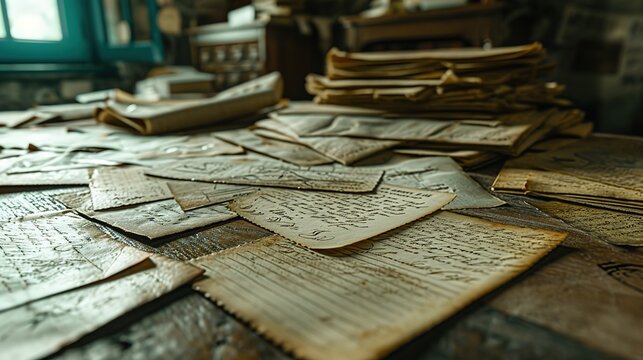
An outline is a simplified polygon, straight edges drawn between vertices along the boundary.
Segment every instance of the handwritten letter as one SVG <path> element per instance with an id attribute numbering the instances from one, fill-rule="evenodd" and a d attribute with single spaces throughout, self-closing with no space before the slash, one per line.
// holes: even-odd
<path id="1" fill-rule="evenodd" d="M 380 186 L 375 194 L 353 194 L 286 190 L 278 189 L 263 190 L 234 200 L 229 207 L 243 217 L 258 225 L 270 230 L 307 247 L 317 249 L 325 249 L 341 247 L 369 238 L 408 223 L 438 210 L 454 198 L 454 194 L 384 186 Z"/>
<path id="2" fill-rule="evenodd" d="M 172 198 L 172 194 L 166 183 L 155 179 L 150 179 L 145 176 L 142 169 L 130 168 L 123 169 L 119 168 L 100 168 L 93 171 L 90 183 L 90 189 L 93 206 L 93 210 L 102 210 L 150 202 Z"/>
<path id="3" fill-rule="evenodd" d="M 284 347 L 299 357 L 311 359 L 367 359 L 378 358 L 449 317 L 481 296 L 524 271 L 564 239 L 564 233 L 499 224 L 446 212 L 441 212 L 375 238 L 340 249 L 320 252 L 307 249 L 277 236 L 268 237 L 246 245 L 197 259 L 193 263 L 203 268 L 210 278 L 196 283 L 195 287 Z"/>
<path id="4" fill-rule="evenodd" d="M 109 238 L 90 222 L 75 215 L 64 215 L 36 219 L 29 221 L 20 221 L 0 223 L 0 274 L 0 311 L 38 299 L 104 279 L 136 264 L 147 258 L 147 254 Z"/>

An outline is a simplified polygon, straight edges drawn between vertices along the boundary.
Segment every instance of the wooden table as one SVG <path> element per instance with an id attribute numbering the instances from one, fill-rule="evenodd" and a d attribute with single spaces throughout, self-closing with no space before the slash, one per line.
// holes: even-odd
<path id="1" fill-rule="evenodd" d="M 525 197 L 500 196 L 510 204 L 494 209 L 464 210 L 459 212 L 499 222 L 571 231 L 568 240 L 527 273 L 482 299 L 442 324 L 420 336 L 390 355 L 391 359 L 423 358 L 428 359 L 508 358 L 603 359 L 626 356 L 634 358 L 643 356 L 643 344 L 635 342 L 641 338 L 641 328 L 628 327 L 622 319 L 633 318 L 640 323 L 643 306 L 643 251 L 617 248 L 573 229 L 558 220 L 550 218 L 524 203 Z M 290 357 L 188 286 L 184 287 L 126 315 L 90 334 L 53 357 L 59 359 L 283 359 Z M 166 241 L 154 248 L 105 227 L 101 228 L 132 246 L 180 260 L 187 260 L 241 244 L 270 234 L 266 231 L 243 220 L 235 220 Z M 43 210 L 55 210 L 63 207 L 48 196 L 62 190 L 43 190 L 19 193 L 0 194 L 0 200 L 23 199 Z M 498 164 L 473 173 L 474 178 L 488 187 L 499 168 Z M 639 271 L 630 272 L 629 284 L 609 270 L 624 264 Z M 0 219 L 11 217 L 5 207 Z"/>

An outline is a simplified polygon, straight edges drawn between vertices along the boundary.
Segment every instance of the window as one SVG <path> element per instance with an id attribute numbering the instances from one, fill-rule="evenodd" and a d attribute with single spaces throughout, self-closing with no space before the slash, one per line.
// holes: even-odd
<path id="1" fill-rule="evenodd" d="M 0 0 L 0 63 L 90 63 L 120 61 L 143 62 L 160 62 L 162 58 L 162 45 L 161 36 L 156 26 L 156 1 L 150 0 Z"/>

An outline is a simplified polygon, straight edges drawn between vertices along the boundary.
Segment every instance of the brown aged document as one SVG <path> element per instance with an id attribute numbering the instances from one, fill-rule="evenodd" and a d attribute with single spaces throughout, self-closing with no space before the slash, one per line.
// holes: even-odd
<path id="1" fill-rule="evenodd" d="M 183 180 L 245 185 L 279 187 L 302 189 L 348 192 L 369 192 L 375 189 L 382 176 L 382 171 L 359 170 L 354 168 L 332 168 L 300 167 L 273 160 L 256 159 L 245 157 L 227 157 L 225 158 L 195 159 L 187 161 L 174 162 L 148 170 L 146 174 L 164 178 Z"/>
<path id="2" fill-rule="evenodd" d="M 0 341 L 3 345 L 2 356 L 11 359 L 37 359 L 51 354 L 122 315 L 171 291 L 197 277 L 202 272 L 189 265 L 159 256 L 152 255 L 150 264 L 137 271 L 110 281 L 103 282 L 47 298 L 0 313 Z"/>
<path id="3" fill-rule="evenodd" d="M 0 250 L 3 254 L 0 258 L 0 271 L 2 275 L 0 282 L 0 311 L 98 281 L 120 272 L 148 258 L 148 254 L 112 239 L 90 222 L 76 215 L 69 214 L 56 216 L 37 218 L 30 221 L 17 221 L 0 223 Z"/>
<path id="4" fill-rule="evenodd" d="M 113 209 L 102 211 L 93 211 L 91 204 L 91 198 L 89 192 L 82 192 L 59 195 L 55 197 L 67 206 L 84 215 L 122 230 L 126 232 L 145 237 L 151 240 L 203 227 L 234 218 L 238 216 L 223 205 L 208 206 L 187 212 L 184 212 L 174 199 L 165 200 L 118 209 Z"/>
<path id="5" fill-rule="evenodd" d="M 169 181 L 168 184 L 176 200 L 184 211 L 191 210 L 211 205 L 227 202 L 239 196 L 248 194 L 258 190 L 258 188 L 244 185 L 217 184 L 201 182 L 178 181 Z"/>
<path id="6" fill-rule="evenodd" d="M 157 179 L 146 177 L 142 169 L 134 168 L 100 168 L 94 170 L 92 174 L 89 186 L 93 205 L 93 210 L 103 210 L 125 206 L 151 202 L 173 198 L 173 196 L 167 184 Z"/>
<path id="7" fill-rule="evenodd" d="M 381 185 L 375 193 L 364 194 L 300 191 L 277 189 L 267 189 L 235 199 L 229 206 L 232 210 L 250 221 L 309 248 L 318 249 L 339 248 L 375 236 L 413 221 L 438 210 L 454 198 L 454 194 L 403 188 Z"/>
<path id="8" fill-rule="evenodd" d="M 558 202 L 548 202 L 546 203 L 530 203 L 544 212 L 550 215 L 558 218 L 575 227 L 614 245 L 643 246 L 643 215 L 627 214 L 620 212 L 581 206 Z"/>
<path id="9" fill-rule="evenodd" d="M 500 224 L 447 212 L 441 212 L 380 236 L 340 249 L 320 252 L 304 248 L 277 236 L 267 237 L 252 243 L 194 260 L 194 264 L 203 268 L 210 277 L 195 284 L 196 288 L 298 357 L 309 359 L 369 359 L 380 358 L 405 342 L 439 323 L 495 288 L 524 271 L 555 247 L 566 237 L 565 233 Z"/>

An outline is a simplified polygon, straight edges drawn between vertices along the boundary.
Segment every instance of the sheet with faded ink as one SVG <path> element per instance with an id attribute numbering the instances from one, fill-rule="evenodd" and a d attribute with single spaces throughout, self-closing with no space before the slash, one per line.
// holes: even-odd
<path id="1" fill-rule="evenodd" d="M 2 276 L 0 283 L 0 312 L 36 300 L 108 278 L 148 258 L 148 254 L 121 243 L 109 237 L 90 222 L 76 215 L 69 214 L 38 218 L 31 220 L 0 223 L 0 250 L 2 254 L 0 261 L 0 269 Z"/>
<path id="2" fill-rule="evenodd" d="M 239 196 L 248 194 L 258 190 L 256 187 L 241 185 L 217 184 L 200 182 L 178 181 L 169 181 L 168 184 L 175 199 L 184 211 L 191 210 L 211 205 L 227 202 Z"/>
<path id="3" fill-rule="evenodd" d="M 0 187 L 12 187 L 35 186 L 61 186 L 84 185 L 88 185 L 89 181 L 88 169 L 71 169 L 69 170 L 65 170 L 46 172 L 36 172 L 16 174 L 9 175 L 5 174 L 0 174 Z"/>
<path id="4" fill-rule="evenodd" d="M 134 168 L 100 168 L 94 170 L 91 177 L 89 185 L 92 202 L 92 209 L 96 211 L 146 203 L 167 199 L 171 199 L 173 195 L 166 182 L 151 178 L 145 176 L 142 169 Z"/>
<path id="5" fill-rule="evenodd" d="M 505 202 L 495 197 L 488 192 L 479 184 L 471 178 L 451 159 L 447 157 L 428 157 L 424 158 L 407 160 L 396 163 L 365 167 L 385 171 L 382 183 L 391 185 L 435 191 L 451 192 L 456 194 L 456 198 L 442 208 L 450 210 L 472 208 L 488 208 L 503 205 Z"/>
<path id="6" fill-rule="evenodd" d="M 307 166 L 312 166 L 332 163 L 333 160 L 306 146 L 289 142 L 281 141 L 260 136 L 247 129 L 240 129 L 215 133 L 214 136 L 225 141 L 238 145 L 246 149 L 271 157 L 285 161 L 296 165 Z"/>
<path id="7" fill-rule="evenodd" d="M 273 160 L 254 159 L 247 157 L 228 157 L 224 158 L 194 159 L 176 162 L 163 166 L 146 170 L 146 174 L 159 177 L 172 179 L 244 185 L 278 187 L 346 192 L 368 192 L 373 191 L 379 182 L 383 173 L 379 171 L 358 170 L 351 168 L 333 168 L 301 167 Z"/>
<path id="8" fill-rule="evenodd" d="M 237 215 L 222 205 L 209 206 L 190 211 L 185 213 L 174 199 L 170 199 L 123 208 L 100 211 L 94 211 L 92 208 L 91 195 L 87 192 L 57 195 L 56 198 L 68 207 L 86 216 L 129 233 L 145 237 L 151 240 L 203 227 L 235 218 Z"/>
<path id="9" fill-rule="evenodd" d="M 203 268 L 209 278 L 198 282 L 193 286 L 297 357 L 311 359 L 373 359 L 382 357 L 404 343 L 451 316 L 480 297 L 524 271 L 555 247 L 566 237 L 565 233 L 500 224 L 447 212 L 441 212 L 379 236 L 341 249 L 321 252 L 307 249 L 277 236 L 268 237 L 248 244 L 194 260 L 194 264 Z"/>
<path id="10" fill-rule="evenodd" d="M 318 136 L 312 137 L 300 137 L 294 130 L 289 128 L 287 124 L 273 119 L 260 120 L 254 126 L 259 127 L 253 131 L 257 134 L 266 137 L 274 138 L 279 140 L 292 141 L 307 146 L 316 151 L 344 165 L 349 165 L 367 157 L 373 155 L 401 144 L 401 141 L 351 138 L 341 137 Z"/>
<path id="11" fill-rule="evenodd" d="M 41 215 L 42 214 L 49 214 L 69 210 L 63 205 L 51 197 L 66 192 L 77 192 L 83 189 L 82 187 L 66 187 L 64 188 L 56 188 L 37 191 L 25 191 L 4 193 L 0 194 L 0 209 L 3 209 L 0 213 L 0 222 L 4 222 Z"/>
<path id="12" fill-rule="evenodd" d="M 546 152 L 530 158 L 529 164 L 534 167 L 551 171 L 559 172 L 583 179 L 634 190 L 643 191 L 643 141 L 636 139 L 629 139 L 601 137 L 591 137 L 551 152 Z"/>
<path id="13" fill-rule="evenodd" d="M 548 202 L 546 203 L 530 203 L 549 215 L 560 219 L 571 225 L 611 244 L 615 245 L 638 246 L 643 246 L 643 215 L 627 214 L 620 212 L 581 206 L 566 203 L 556 202 Z"/>
<path id="14" fill-rule="evenodd" d="M 137 158 L 141 160 L 158 159 L 192 158 L 197 157 L 205 157 L 223 155 L 243 154 L 244 150 L 243 148 L 218 139 L 213 136 L 215 133 L 210 134 L 189 136 L 185 141 L 175 142 L 168 144 L 161 143 L 156 149 L 149 149 L 137 152 Z"/>
<path id="15" fill-rule="evenodd" d="M 302 191 L 275 189 L 262 190 L 236 199 L 229 205 L 232 210 L 249 221 L 283 236 L 304 246 L 314 249 L 326 249 L 342 247 L 367 239 L 421 218 L 440 209 L 454 198 L 454 194 L 403 188 L 381 185 L 375 193 L 360 194 Z"/>
<path id="16" fill-rule="evenodd" d="M 0 329 L 0 341 L 3 345 L 3 356 L 10 359 L 37 359 L 51 354 L 122 315 L 171 291 L 197 277 L 202 272 L 189 265 L 159 256 L 151 255 L 151 265 L 146 261 L 127 275 L 44 299 L 0 313 L 0 321 L 3 325 Z"/>
<path id="17" fill-rule="evenodd" d="M 421 141 L 426 140 L 432 135 L 454 124 L 453 122 L 424 119 L 399 118 L 393 119 L 387 119 L 379 117 L 351 116 L 341 115 L 334 118 L 331 124 L 324 128 L 304 133 L 299 133 L 300 136 L 338 136 L 367 138 L 389 140 L 412 141 Z"/>

